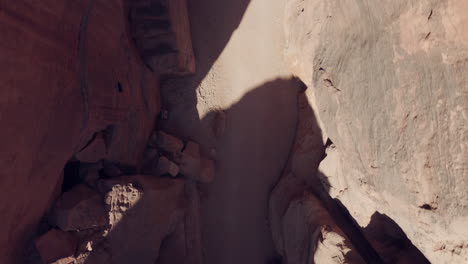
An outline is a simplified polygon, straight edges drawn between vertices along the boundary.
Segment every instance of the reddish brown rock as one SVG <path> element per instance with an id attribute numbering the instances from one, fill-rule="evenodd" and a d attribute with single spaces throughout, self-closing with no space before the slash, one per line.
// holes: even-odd
<path id="1" fill-rule="evenodd" d="M 168 174 L 174 177 L 179 173 L 179 169 L 178 165 L 171 161 L 167 158 L 163 156 L 161 156 L 158 161 L 157 168 L 157 175 L 161 176 L 162 175 Z"/>
<path id="2" fill-rule="evenodd" d="M 143 173 L 143 174 L 156 175 L 157 175 L 157 165 L 159 158 L 158 154 L 159 154 L 158 150 L 155 148 L 149 146 L 145 151 L 144 158 L 142 162 L 141 169 Z"/>
<path id="3" fill-rule="evenodd" d="M 198 143 L 192 142 L 191 141 L 186 144 L 186 146 L 182 154 L 180 160 L 180 173 L 188 178 L 204 183 L 209 183 L 214 179 L 215 175 L 215 165 L 214 161 L 203 157 L 200 152 L 200 147 Z"/>
<path id="4" fill-rule="evenodd" d="M 107 185 L 112 187 L 106 196 L 106 201 L 109 211 L 109 219 L 111 227 L 107 236 L 108 246 L 114 264 L 137 263 L 148 263 L 153 264 L 158 257 L 161 244 L 164 239 L 175 230 L 178 225 L 182 222 L 186 205 L 184 189 L 184 181 L 179 179 L 159 178 L 151 176 L 138 175 L 136 176 L 124 177 L 108 180 Z"/>
<path id="5" fill-rule="evenodd" d="M 201 161 L 200 148 L 199 144 L 195 143 L 196 142 L 189 141 L 186 145 L 186 146 L 182 153 L 179 166 L 180 166 L 180 172 L 185 176 L 191 178 L 197 178 L 197 177 L 200 172 L 201 168 Z"/>
<path id="6" fill-rule="evenodd" d="M 213 125 L 213 132 L 216 137 L 217 138 L 219 139 L 224 133 L 226 125 L 226 115 L 225 111 L 221 111 L 223 110 L 216 112 Z"/>
<path id="7" fill-rule="evenodd" d="M 123 173 L 119 167 L 110 161 L 104 160 L 103 163 L 103 172 L 106 177 L 108 177 L 112 178 L 117 177 L 123 175 Z"/>
<path id="8" fill-rule="evenodd" d="M 88 187 L 81 184 L 69 191 L 64 193 L 55 204 L 50 220 L 51 224 L 57 226 L 63 230 L 67 231 L 76 230 L 83 230 L 106 225 L 107 221 L 103 200 L 99 194 Z"/>
<path id="9" fill-rule="evenodd" d="M 187 249 L 186 232 L 183 220 L 181 221 L 173 233 L 166 238 L 161 245 L 159 256 L 155 264 L 162 264 L 183 263 L 187 263 L 183 261 L 187 258 Z"/>
<path id="10" fill-rule="evenodd" d="M 82 162 L 91 163 L 95 163 L 107 157 L 107 151 L 104 138 L 102 134 L 103 133 L 98 133 L 89 145 L 88 145 L 81 151 L 76 154 L 76 158 Z"/>
<path id="11" fill-rule="evenodd" d="M 366 263 L 356 251 L 344 233 L 335 225 L 334 221 L 322 204 L 314 195 L 304 192 L 301 196 L 291 201 L 283 216 L 284 256 L 286 263 L 316 263 L 339 264 L 344 263 L 361 264 Z"/>
<path id="12" fill-rule="evenodd" d="M 73 257 L 66 257 L 68 258 L 63 258 L 56 261 L 50 264 L 74 264 L 76 263 L 76 259 Z"/>
<path id="13" fill-rule="evenodd" d="M 95 185 L 96 181 L 100 178 L 99 171 L 104 168 L 103 167 L 102 162 L 96 162 L 98 163 L 84 164 L 80 164 L 80 178 L 85 182 L 90 185 Z"/>
<path id="14" fill-rule="evenodd" d="M 162 74 L 177 75 L 183 75 L 195 73 L 195 58 L 193 52 L 191 38 L 189 19 L 187 11 L 187 0 L 173 0 L 169 1 L 157 0 L 151 0 L 149 1 L 130 1 L 130 18 L 131 26 L 135 40 L 143 58 L 155 72 Z"/>
<path id="15" fill-rule="evenodd" d="M 180 153 L 184 147 L 184 143 L 178 138 L 162 131 L 159 131 L 157 134 L 156 145 L 162 150 L 172 155 L 176 155 Z"/>
<path id="16" fill-rule="evenodd" d="M 110 159 L 133 165 L 141 156 L 159 110 L 159 78 L 148 70 L 133 47 L 133 43 L 127 32 L 125 1 L 17 1 L 1 4 L 0 21 L 0 33 L 2 37 L 0 48 L 0 97 L 2 101 L 0 140 L 0 166 L 2 170 L 0 182 L 0 213 L 2 217 L 0 228 L 0 263 L 12 263 L 23 254 L 24 243 L 50 204 L 54 187 L 59 180 L 61 171 L 67 161 L 89 141 L 94 133 L 112 124 L 116 127 L 109 151 Z"/>
<path id="17" fill-rule="evenodd" d="M 68 263 L 66 262 L 55 262 L 63 258 L 67 258 L 74 255 L 77 245 L 77 240 L 72 234 L 56 229 L 52 229 L 38 239 L 37 239 L 35 244 L 38 251 L 44 263 L 53 263 L 51 262 L 60 263 Z"/>
<path id="18" fill-rule="evenodd" d="M 203 183 L 209 183 L 213 181 L 215 177 L 215 169 L 216 171 L 215 162 L 212 160 L 208 160 L 210 159 L 203 158 L 201 161 L 201 168 L 199 176 L 196 180 Z"/>

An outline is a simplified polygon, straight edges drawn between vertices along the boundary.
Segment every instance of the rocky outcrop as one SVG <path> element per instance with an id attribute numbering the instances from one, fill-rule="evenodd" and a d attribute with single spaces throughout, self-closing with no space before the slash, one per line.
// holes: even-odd
<path id="1" fill-rule="evenodd" d="M 309 87 L 324 132 L 334 144 L 321 164 L 322 181 L 333 198 L 338 198 L 361 227 L 367 227 L 375 213 L 383 214 L 396 223 L 418 249 L 433 263 L 462 263 L 468 261 L 468 232 L 463 223 L 468 222 L 467 169 L 467 102 L 468 40 L 466 15 L 461 11 L 468 8 L 467 2 L 461 0 L 375 1 L 366 2 L 350 0 L 316 1 L 289 0 L 286 10 L 287 57 L 293 70 Z M 370 239 L 376 249 L 380 247 Z"/>
<path id="2" fill-rule="evenodd" d="M 76 1 L 48 1 L 17 1 L 0 3 L 0 31 L 2 36 L 1 53 L 1 124 L 0 139 L 2 148 L 0 156 L 1 175 L 0 180 L 0 213 L 3 217 L 0 229 L 0 263 L 9 263 L 23 255 L 24 243 L 34 232 L 41 217 L 60 192 L 61 178 L 61 172 L 68 159 L 83 149 L 98 131 L 111 131 L 107 144 L 109 159 L 129 164 L 136 163 L 142 154 L 159 108 L 159 84 L 156 75 L 150 72 L 141 60 L 126 30 L 125 1 L 106 1 L 98 0 Z"/>
<path id="3" fill-rule="evenodd" d="M 55 229 L 52 229 L 36 240 L 35 245 L 40 255 L 41 259 L 44 263 L 52 263 L 58 260 L 71 257 L 73 256 L 77 247 L 77 238 L 73 234 L 63 231 Z"/>
<path id="4" fill-rule="evenodd" d="M 310 193 L 304 193 L 292 201 L 284 215 L 283 222 L 284 250 L 284 263 L 292 264 L 311 263 L 366 263 L 356 251 L 346 236 L 336 225 L 326 209 L 322 206 L 320 201 Z"/>
<path id="5" fill-rule="evenodd" d="M 163 179 L 159 179 L 153 176 L 148 176 L 139 175 L 135 176 L 127 177 L 109 180 L 103 183 L 111 188 L 106 195 L 106 202 L 109 212 L 109 221 L 110 227 L 105 246 L 112 257 L 112 263 L 129 263 L 133 262 L 142 263 L 154 263 L 159 255 L 159 250 L 164 239 L 174 232 L 176 228 L 184 220 L 184 213 L 186 206 L 183 180 Z"/>
<path id="6" fill-rule="evenodd" d="M 38 232 L 43 234 L 36 240 L 35 249 L 39 255 L 30 257 L 28 264 L 40 263 L 39 257 L 46 263 L 99 264 L 108 264 L 136 262 L 141 263 L 176 263 L 199 264 L 203 263 L 201 239 L 200 200 L 196 177 L 202 175 L 203 170 L 197 166 L 185 166 L 183 174 L 178 172 L 179 163 L 186 158 L 184 152 L 190 153 L 190 160 L 197 164 L 203 164 L 203 159 L 198 147 L 198 143 L 190 141 L 186 144 L 183 140 L 161 131 L 155 131 L 150 138 L 145 152 L 148 156 L 143 158 L 144 163 L 154 163 L 151 167 L 155 171 L 145 172 L 145 167 L 131 166 L 102 159 L 108 154 L 96 155 L 97 162 L 93 163 L 72 160 L 66 166 L 64 172 L 66 188 L 54 205 L 51 211 L 44 217 L 47 221 Z M 171 164 L 178 169 L 175 173 L 167 164 Z"/>
<path id="7" fill-rule="evenodd" d="M 147 65 L 156 72 L 163 75 L 185 75 L 195 73 L 195 58 L 193 53 L 188 15 L 187 4 L 187 0 L 129 0 L 130 6 L 130 23 L 131 31 L 141 55 Z"/>
<path id="8" fill-rule="evenodd" d="M 65 192 L 55 204 L 51 214 L 50 221 L 52 225 L 56 226 L 65 231 L 82 230 L 105 226 L 107 223 L 107 219 L 103 201 L 100 194 L 83 184 L 80 184 L 73 188 L 71 191 Z"/>

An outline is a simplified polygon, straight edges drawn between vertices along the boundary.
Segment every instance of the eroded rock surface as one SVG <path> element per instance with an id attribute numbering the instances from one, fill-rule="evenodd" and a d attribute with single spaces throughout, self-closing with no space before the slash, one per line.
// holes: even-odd
<path id="1" fill-rule="evenodd" d="M 0 30 L 3 40 L 0 46 L 1 76 L 0 92 L 1 104 L 1 144 L 0 163 L 2 170 L 0 180 L 0 213 L 3 217 L 0 229 L 0 263 L 13 263 L 23 256 L 24 242 L 32 237 L 40 219 L 56 198 L 54 190 L 61 185 L 61 172 L 67 160 L 84 147 L 94 133 L 112 125 L 114 133 L 108 148 L 110 159 L 131 164 L 136 162 L 143 151 L 159 108 L 159 84 L 157 78 L 142 62 L 126 30 L 127 24 L 124 0 L 110 2 L 100 0 L 78 1 L 48 1 L 26 1 L 2 2 L 0 6 Z"/>
<path id="2" fill-rule="evenodd" d="M 56 229 L 52 229 L 37 239 L 35 244 L 43 262 L 46 263 L 50 263 L 55 262 L 61 259 L 66 258 L 73 257 L 77 246 L 77 238 L 70 233 Z"/>
<path id="3" fill-rule="evenodd" d="M 125 177 L 116 179 L 109 180 L 105 183 L 110 189 L 106 195 L 106 203 L 109 209 L 109 222 L 111 226 L 107 239 L 106 237 L 109 252 L 112 257 L 112 263 L 145 263 L 152 264 L 157 260 L 161 244 L 165 238 L 175 231 L 178 225 L 183 222 L 186 205 L 185 196 L 185 184 L 183 180 L 157 178 L 153 176 L 136 175 L 136 176 Z"/>
<path id="4" fill-rule="evenodd" d="M 355 264 L 362 263 L 366 263 L 356 251 L 343 233 L 335 224 L 326 209 L 322 207 L 321 202 L 313 195 L 308 193 L 304 193 L 292 200 L 284 215 L 283 222 L 284 252 L 284 261 L 289 264 L 312 263 L 351 263 Z"/>
<path id="5" fill-rule="evenodd" d="M 362 228 L 371 222 L 371 216 L 378 211 L 394 220 L 414 244 L 432 263 L 462 263 L 468 261 L 467 241 L 468 231 L 464 223 L 468 222 L 468 187 L 466 163 L 468 159 L 467 149 L 468 39 L 466 14 L 460 11 L 468 8 L 468 3 L 462 0 L 374 1 L 366 2 L 351 0 L 316 1 L 289 0 L 287 7 L 286 29 L 288 44 L 287 55 L 292 68 L 314 93 L 319 116 L 324 126 L 324 131 L 335 145 L 334 153 L 325 159 L 322 167 L 328 167 L 324 175 L 333 196 L 339 198 Z"/>
<path id="6" fill-rule="evenodd" d="M 62 195 L 56 203 L 52 211 L 50 219 L 51 224 L 58 227 L 62 230 L 67 231 L 84 230 L 96 227 L 101 227 L 107 225 L 107 218 L 103 200 L 100 194 L 83 184 L 80 184 Z"/>

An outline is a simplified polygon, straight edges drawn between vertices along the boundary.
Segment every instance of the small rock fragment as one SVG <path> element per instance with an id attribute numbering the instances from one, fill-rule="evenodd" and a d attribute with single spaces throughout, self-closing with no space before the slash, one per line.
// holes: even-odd
<path id="1" fill-rule="evenodd" d="M 159 131 L 157 135 L 156 144 L 162 150 L 167 152 L 172 155 L 176 155 L 181 152 L 184 146 L 184 145 L 183 141 L 176 137 L 161 131 Z"/>
<path id="2" fill-rule="evenodd" d="M 102 133 L 98 133 L 92 142 L 87 146 L 83 150 L 76 154 L 76 158 L 82 162 L 91 163 L 95 163 L 102 159 L 106 158 L 107 154 L 106 145 L 104 137 L 103 137 Z"/>
<path id="3" fill-rule="evenodd" d="M 181 179 L 163 178 L 140 175 L 124 176 L 118 179 L 106 180 L 114 184 L 111 189 L 106 195 L 106 203 L 109 209 L 109 219 L 111 227 L 109 235 L 106 239 L 106 246 L 112 257 L 112 264 L 143 263 L 155 263 L 158 257 L 162 243 L 176 228 L 184 219 L 186 205 L 185 188 L 185 182 Z M 103 247 L 99 246 L 93 249 L 91 257 Z M 108 262 L 90 262 L 85 263 L 103 264 Z"/>
<path id="4" fill-rule="evenodd" d="M 191 141 L 187 143 L 186 147 L 182 153 L 180 161 L 180 173 L 188 178 L 204 183 L 210 182 L 214 179 L 215 175 L 215 165 L 214 161 L 201 157 L 200 147 L 199 144 Z"/>
<path id="5" fill-rule="evenodd" d="M 63 258 L 56 261 L 50 264 L 74 264 L 76 263 L 76 259 L 73 257 L 66 257 L 68 258 Z"/>
<path id="6" fill-rule="evenodd" d="M 92 243 L 90 240 L 88 243 L 87 241 L 86 247 L 87 251 L 91 251 L 90 252 L 93 250 Z"/>
<path id="7" fill-rule="evenodd" d="M 179 172 L 179 166 L 167 158 L 163 156 L 162 155 L 159 159 L 157 167 L 157 173 L 159 176 L 163 175 L 168 174 L 174 177 L 176 177 Z"/>
<path id="8" fill-rule="evenodd" d="M 87 251 L 87 252 L 80 253 L 76 258 L 77 259 L 76 264 L 114 264 L 115 262 L 116 261 L 112 261 L 110 254 L 105 246 L 102 245 L 91 252 Z"/>
<path id="9" fill-rule="evenodd" d="M 56 229 L 52 229 L 42 236 L 36 240 L 35 244 L 38 251 L 44 263 L 52 263 L 58 260 L 72 256 L 75 252 L 77 245 L 77 240 L 72 234 Z M 68 263 L 67 262 L 60 262 L 55 263 Z"/>
<path id="10" fill-rule="evenodd" d="M 107 229 L 109 226 L 104 227 L 106 228 L 96 228 L 74 232 L 75 235 L 78 239 L 78 245 L 77 249 L 75 253 L 75 257 L 77 257 L 83 254 L 96 251 L 96 249 L 102 246 L 105 241 L 104 233 Z M 78 263 L 82 263 L 80 262 L 78 261 Z"/>
<path id="11" fill-rule="evenodd" d="M 81 184 L 75 187 L 71 190 L 63 194 L 56 203 L 52 212 L 50 221 L 52 225 L 54 225 L 65 231 L 82 230 L 106 225 L 107 221 L 106 213 L 102 199 L 100 195 L 85 185 Z"/>

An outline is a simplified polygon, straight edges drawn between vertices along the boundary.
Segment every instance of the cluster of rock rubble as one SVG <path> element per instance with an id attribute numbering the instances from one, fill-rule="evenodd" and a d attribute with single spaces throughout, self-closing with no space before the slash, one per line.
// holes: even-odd
<path id="1" fill-rule="evenodd" d="M 215 162 L 203 155 L 198 144 L 192 141 L 184 142 L 176 137 L 161 131 L 155 131 L 150 137 L 143 161 L 138 166 L 128 166 L 112 162 L 106 159 L 105 135 L 98 132 L 85 149 L 76 154 L 72 163 L 77 165 L 73 174 L 65 169 L 64 177 L 63 192 L 47 216 L 48 230 L 36 240 L 35 246 L 44 263 L 66 264 L 144 263 L 196 263 L 201 249 L 198 233 L 200 229 L 198 217 L 197 197 L 198 191 L 193 192 L 197 182 L 207 183 L 213 180 L 215 175 Z M 197 245 L 184 243 L 189 239 Z"/>

